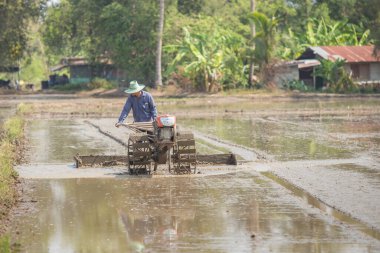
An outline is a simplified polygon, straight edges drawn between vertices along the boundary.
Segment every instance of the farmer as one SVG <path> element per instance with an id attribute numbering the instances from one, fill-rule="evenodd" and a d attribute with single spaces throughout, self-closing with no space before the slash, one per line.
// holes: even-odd
<path id="1" fill-rule="evenodd" d="M 155 104 L 153 98 L 151 94 L 142 90 L 146 85 L 140 84 L 136 81 L 131 81 L 128 89 L 123 92 L 129 94 L 128 98 L 124 106 L 117 123 L 114 126 L 119 127 L 127 117 L 132 108 L 133 111 L 134 122 L 150 122 L 154 120 L 157 116 L 157 112 Z"/>

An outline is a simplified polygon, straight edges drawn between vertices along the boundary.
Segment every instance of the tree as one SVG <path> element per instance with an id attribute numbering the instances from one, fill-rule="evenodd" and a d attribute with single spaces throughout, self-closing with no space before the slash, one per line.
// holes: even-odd
<path id="1" fill-rule="evenodd" d="M 28 47 L 28 25 L 31 20 L 38 17 L 41 11 L 44 7 L 45 1 L 41 0 L 25 0 L 23 1 L 0 1 L 0 53 L 1 65 L 18 65 L 18 61 L 22 58 Z"/>
<path id="2" fill-rule="evenodd" d="M 105 56 L 110 58 L 118 68 L 125 70 L 128 78 L 138 80 L 142 82 L 155 84 L 155 58 L 157 45 L 156 40 L 158 14 L 156 0 L 137 1 L 139 0 L 122 1 L 102 0 L 62 0 L 55 6 L 51 8 L 54 10 L 48 10 L 43 31 L 44 40 L 50 52 L 54 54 L 59 53 L 68 56 L 83 56 L 92 62 L 96 63 L 97 59 Z"/>
<path id="3" fill-rule="evenodd" d="M 371 38 L 374 40 L 375 48 L 374 54 L 379 57 L 380 57 L 380 28 L 379 30 L 380 24 L 380 2 L 378 1 L 374 3 L 373 8 L 374 9 L 376 10 L 376 17 L 371 23 L 372 32 L 371 34 Z"/>
<path id="4" fill-rule="evenodd" d="M 345 21 L 333 21 L 327 22 L 323 19 L 309 19 L 306 25 L 305 31 L 296 33 L 290 28 L 288 29 L 288 33 L 283 35 L 281 42 L 282 46 L 280 49 L 281 53 L 281 58 L 286 59 L 294 59 L 300 56 L 300 54 L 304 52 L 307 47 L 314 46 L 344 45 L 353 45 L 357 46 L 370 44 L 372 41 L 369 36 L 370 34 L 370 30 L 353 24 L 349 24 Z"/>
<path id="5" fill-rule="evenodd" d="M 197 14 L 201 11 L 202 7 L 203 4 L 204 6 L 204 0 L 178 0 L 177 3 L 177 8 L 180 13 L 188 15 L 193 14 Z"/>
<path id="6" fill-rule="evenodd" d="M 156 63 L 156 82 L 155 82 L 157 86 L 162 86 L 162 80 L 161 67 L 162 61 L 161 63 L 162 49 L 162 40 L 164 24 L 164 15 L 165 5 L 164 0 L 159 0 L 159 20 L 158 24 L 157 41 Z"/>
<path id="7" fill-rule="evenodd" d="M 249 18 L 255 23 L 258 30 L 254 39 L 255 45 L 255 50 L 254 52 L 255 60 L 258 61 L 261 66 L 268 64 L 273 57 L 274 53 L 274 48 L 276 44 L 276 32 L 278 21 L 275 17 L 269 18 L 264 14 L 259 12 L 255 12 L 251 14 L 250 13 Z"/>
<path id="8" fill-rule="evenodd" d="M 254 67 L 254 63 L 253 58 L 251 55 L 250 60 L 249 72 L 248 83 L 249 87 L 252 87 L 253 85 Z M 250 22 L 250 27 L 251 31 L 252 41 L 256 34 L 256 32 L 255 25 L 253 21 Z M 250 10 L 253 14 L 255 10 L 255 0 L 250 0 Z M 251 48 L 252 46 L 252 50 L 254 50 L 254 45 L 252 42 Z"/>

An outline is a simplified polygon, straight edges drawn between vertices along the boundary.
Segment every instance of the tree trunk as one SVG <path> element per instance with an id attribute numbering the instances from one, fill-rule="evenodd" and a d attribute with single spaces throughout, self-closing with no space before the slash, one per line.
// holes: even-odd
<path id="1" fill-rule="evenodd" d="M 254 68 L 254 64 L 252 56 L 251 55 L 250 60 L 249 75 L 248 80 L 249 88 L 252 88 L 253 84 Z M 250 22 L 251 34 L 252 40 L 255 36 L 256 32 L 255 29 L 255 25 L 253 21 Z M 250 3 L 250 8 L 251 12 L 254 12 L 255 10 L 255 0 L 251 0 Z M 251 46 L 252 48 L 253 50 L 254 48 L 254 46 L 253 41 Z"/>
<path id="2" fill-rule="evenodd" d="M 156 61 L 156 86 L 162 86 L 162 72 L 161 68 L 162 48 L 162 40 L 163 34 L 164 18 L 165 0 L 159 0 L 159 19 L 157 35 L 157 42 Z"/>
<path id="3" fill-rule="evenodd" d="M 207 71 L 208 70 L 204 70 L 204 91 L 207 92 L 208 92 L 208 85 L 209 87 L 208 82 L 209 77 Z"/>

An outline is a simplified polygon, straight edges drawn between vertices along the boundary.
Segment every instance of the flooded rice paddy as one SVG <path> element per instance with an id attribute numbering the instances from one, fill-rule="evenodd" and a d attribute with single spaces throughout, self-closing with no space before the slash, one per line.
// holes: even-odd
<path id="1" fill-rule="evenodd" d="M 36 211 L 30 211 L 14 228 L 22 231 L 21 244 L 25 245 L 24 252 L 41 252 L 41 248 L 48 252 L 269 252 L 375 252 L 380 249 L 379 245 L 373 244 L 370 240 L 355 232 L 350 232 L 344 226 L 304 204 L 275 184 L 255 173 L 241 173 L 190 179 L 186 178 L 176 178 L 113 180 L 108 179 L 40 180 L 33 182 L 32 192 Z"/>
<path id="2" fill-rule="evenodd" d="M 28 179 L 22 205 L 12 229 L 24 252 L 316 252 L 380 252 L 380 239 L 363 230 L 373 227 L 377 232 L 380 227 L 379 199 L 380 129 L 379 99 L 359 100 L 297 102 L 239 101 L 225 105 L 206 102 L 202 104 L 159 102 L 159 111 L 177 114 L 179 126 L 196 132 L 200 153 L 223 153 L 234 147 L 240 158 L 254 161 L 215 175 L 204 169 L 200 177 L 126 177 L 113 174 L 112 178 L 84 178 L 60 179 L 43 177 L 39 180 L 37 174 L 63 166 L 75 176 L 72 157 L 76 154 L 125 154 L 125 147 L 106 137 L 81 119 L 39 119 L 29 121 L 27 132 L 30 142 L 29 163 L 20 167 L 21 176 L 27 170 L 32 179 Z M 314 204 L 275 179 L 280 177 L 316 198 Z M 103 126 L 122 139 L 128 136 L 112 127 L 115 119 L 104 119 Z M 353 224 L 332 214 L 341 211 L 359 223 Z M 270 171 L 274 177 L 268 176 L 263 171 Z M 322 201 L 327 208 L 321 208 Z M 257 154 L 252 157 L 249 152 Z"/>

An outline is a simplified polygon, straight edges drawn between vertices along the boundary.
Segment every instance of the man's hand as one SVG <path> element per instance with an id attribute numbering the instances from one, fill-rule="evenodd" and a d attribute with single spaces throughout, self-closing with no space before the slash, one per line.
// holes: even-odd
<path id="1" fill-rule="evenodd" d="M 117 127 L 121 126 L 121 123 L 117 122 L 115 125 L 115 127 L 119 128 Z"/>

